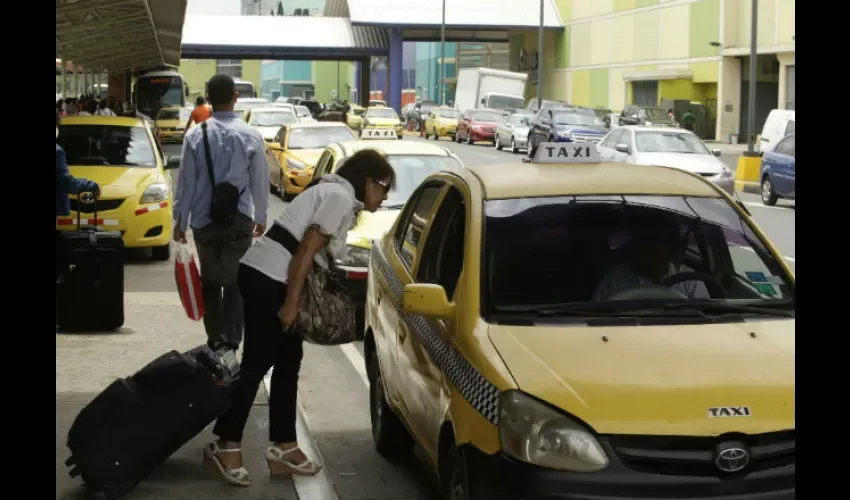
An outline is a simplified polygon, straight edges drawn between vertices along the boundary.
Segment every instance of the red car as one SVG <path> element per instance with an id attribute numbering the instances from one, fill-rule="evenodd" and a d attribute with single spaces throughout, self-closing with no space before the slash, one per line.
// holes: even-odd
<path id="1" fill-rule="evenodd" d="M 501 111 L 484 109 L 471 109 L 465 111 L 458 122 L 457 131 L 455 137 L 455 141 L 459 143 L 464 140 L 469 144 L 480 141 L 484 141 L 495 142 L 495 132 L 497 124 L 505 120 L 505 116 Z"/>

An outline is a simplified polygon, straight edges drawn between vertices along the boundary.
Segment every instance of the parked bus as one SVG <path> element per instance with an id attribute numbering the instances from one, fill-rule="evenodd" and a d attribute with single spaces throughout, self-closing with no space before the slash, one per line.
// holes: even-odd
<path id="1" fill-rule="evenodd" d="M 236 78 L 234 78 L 235 87 L 238 97 L 242 99 L 249 98 L 254 98 L 258 97 L 254 84 L 252 82 Z M 208 95 L 208 80 L 205 84 L 205 95 Z"/>
<path id="2" fill-rule="evenodd" d="M 172 70 L 158 70 L 146 73 L 137 77 L 132 100 L 135 111 L 152 119 L 157 116 L 160 109 L 164 107 L 176 107 L 181 108 L 186 106 L 189 93 L 189 87 L 180 73 Z"/>

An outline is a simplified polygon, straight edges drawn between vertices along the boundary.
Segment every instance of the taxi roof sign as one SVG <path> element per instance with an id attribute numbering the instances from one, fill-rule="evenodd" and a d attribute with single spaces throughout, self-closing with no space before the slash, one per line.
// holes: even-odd
<path id="1" fill-rule="evenodd" d="M 364 140 L 369 139 L 396 139 L 398 138 L 395 130 L 391 128 L 387 128 L 385 129 L 363 129 L 360 138 Z"/>
<path id="2" fill-rule="evenodd" d="M 550 164 L 578 163 L 580 164 L 601 163 L 601 158 L 595 143 L 587 142 L 545 142 L 539 144 L 534 158 L 531 163 Z"/>

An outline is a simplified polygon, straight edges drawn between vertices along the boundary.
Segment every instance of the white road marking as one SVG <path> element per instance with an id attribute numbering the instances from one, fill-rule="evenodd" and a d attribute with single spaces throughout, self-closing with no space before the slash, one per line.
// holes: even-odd
<path id="1" fill-rule="evenodd" d="M 491 159 L 497 159 L 495 160 L 502 159 L 498 156 L 486 153 L 476 153 L 479 154 L 481 156 Z"/>
<path id="2" fill-rule="evenodd" d="M 364 358 L 353 344 L 344 344 L 340 346 L 340 348 L 351 363 L 367 387 L 369 386 L 369 379 L 366 370 Z"/>
<path id="3" fill-rule="evenodd" d="M 296 437 L 300 448 L 304 454 L 323 467 L 317 475 L 311 477 L 292 474 L 292 477 L 298 500 L 338 500 L 338 496 L 329 477 L 321 452 L 311 432 L 308 417 L 299 394 L 297 406 Z M 263 384 L 267 399 L 270 393 L 272 368 L 264 377 Z"/>
<path id="4" fill-rule="evenodd" d="M 788 211 L 795 209 L 795 206 L 784 205 L 776 206 L 767 206 L 759 202 L 743 201 L 744 205 L 746 206 L 763 209 L 768 209 Z"/>

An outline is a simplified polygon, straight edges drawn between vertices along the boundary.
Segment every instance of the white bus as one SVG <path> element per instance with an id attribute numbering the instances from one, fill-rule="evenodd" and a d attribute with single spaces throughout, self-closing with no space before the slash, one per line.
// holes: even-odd
<path id="1" fill-rule="evenodd" d="M 254 84 L 252 82 L 244 80 L 238 78 L 234 78 L 235 87 L 239 99 L 254 98 L 258 97 Z M 208 95 L 208 80 L 205 84 L 205 95 L 209 96 Z"/>
<path id="2" fill-rule="evenodd" d="M 133 93 L 132 102 L 136 113 L 140 113 L 152 119 L 157 116 L 160 109 L 166 107 L 186 107 L 189 93 L 189 87 L 180 73 L 172 70 L 158 70 L 146 73 L 137 77 Z"/>

